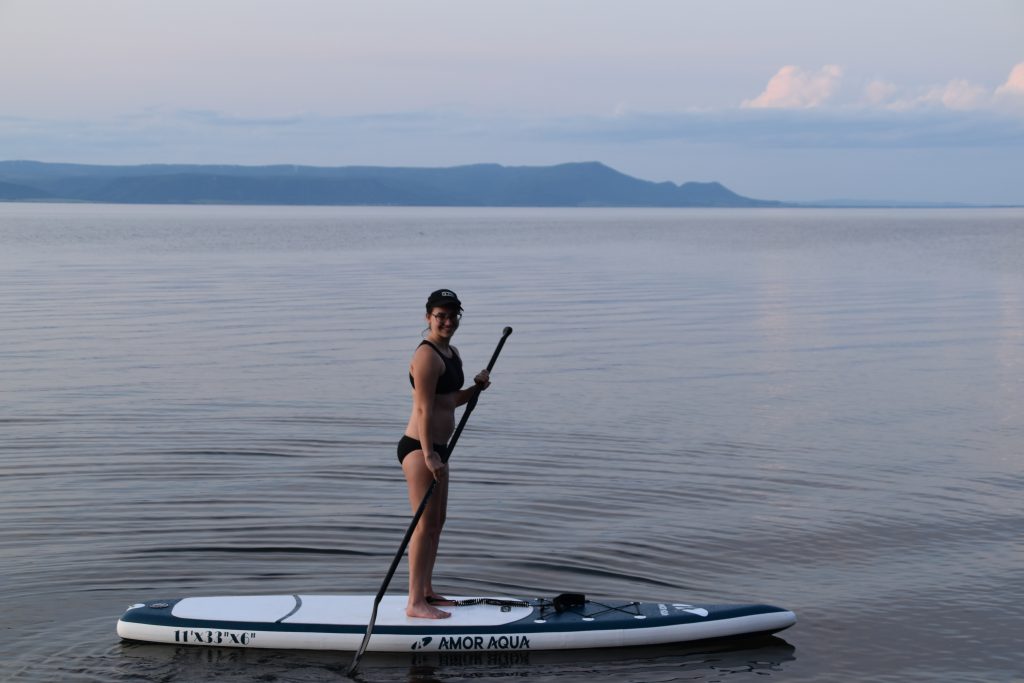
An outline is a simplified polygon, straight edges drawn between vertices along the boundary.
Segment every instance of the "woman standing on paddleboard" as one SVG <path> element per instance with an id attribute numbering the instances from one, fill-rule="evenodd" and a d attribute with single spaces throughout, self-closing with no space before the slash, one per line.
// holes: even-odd
<path id="1" fill-rule="evenodd" d="M 431 293 L 426 304 L 427 335 L 415 351 L 410 366 L 413 401 L 412 413 L 397 452 L 407 483 L 410 503 L 415 512 L 433 480 L 437 480 L 437 487 L 413 533 L 409 546 L 409 594 L 406 614 L 411 617 L 439 619 L 449 617 L 450 613 L 434 607 L 451 603 L 435 592 L 432 585 L 432 574 L 446 513 L 448 490 L 447 443 L 455 428 L 455 408 L 467 403 L 478 393 L 489 386 L 489 374 L 485 369 L 475 376 L 473 386 L 462 390 L 464 379 L 461 357 L 450 341 L 458 328 L 462 313 L 461 302 L 453 291 L 442 289 Z"/>

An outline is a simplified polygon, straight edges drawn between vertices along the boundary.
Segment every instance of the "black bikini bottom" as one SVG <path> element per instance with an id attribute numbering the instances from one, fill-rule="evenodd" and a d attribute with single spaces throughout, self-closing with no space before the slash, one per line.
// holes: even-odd
<path id="1" fill-rule="evenodd" d="M 398 463 L 402 463 L 405 457 L 410 453 L 414 451 L 421 450 L 421 442 L 404 434 L 398 443 L 397 450 Z M 443 462 L 447 463 L 449 455 L 446 444 L 441 444 L 433 443 L 433 450 L 437 452 Z"/>

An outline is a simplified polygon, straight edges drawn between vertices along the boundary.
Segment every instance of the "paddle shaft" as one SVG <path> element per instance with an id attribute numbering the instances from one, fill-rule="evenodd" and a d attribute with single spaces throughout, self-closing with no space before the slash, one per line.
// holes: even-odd
<path id="1" fill-rule="evenodd" d="M 357 668 L 358 663 L 368 644 L 377 616 L 379 606 L 406 550 L 417 525 L 424 512 L 426 507 L 436 488 L 437 482 L 435 478 L 430 484 L 417 509 L 406 531 L 400 546 L 392 561 L 380 588 L 375 597 L 370 618 L 365 635 L 347 673 L 349 677 L 353 676 Z M 457 427 L 447 446 L 447 453 L 449 459 L 468 420 L 469 416 L 475 408 L 480 394 L 479 389 L 469 401 Z M 491 371 L 508 337 L 512 332 L 512 327 L 505 327 L 498 343 L 487 366 L 488 373 Z"/>

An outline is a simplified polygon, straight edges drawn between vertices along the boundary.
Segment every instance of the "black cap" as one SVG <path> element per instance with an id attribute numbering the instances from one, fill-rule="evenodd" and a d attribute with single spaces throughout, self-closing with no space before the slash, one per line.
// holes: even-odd
<path id="1" fill-rule="evenodd" d="M 431 293 L 428 298 L 426 306 L 428 310 L 437 307 L 445 307 L 456 306 L 461 312 L 462 308 L 461 302 L 453 291 L 448 289 L 440 289 Z"/>

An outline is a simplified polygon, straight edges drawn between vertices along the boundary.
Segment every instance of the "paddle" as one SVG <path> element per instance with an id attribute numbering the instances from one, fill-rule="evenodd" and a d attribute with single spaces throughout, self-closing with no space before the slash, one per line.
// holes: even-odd
<path id="1" fill-rule="evenodd" d="M 377 617 L 378 607 L 401 560 L 406 550 L 412 535 L 436 487 L 437 482 L 435 478 L 431 483 L 419 505 L 410 523 L 399 548 L 392 561 L 389 569 L 379 590 L 376 595 L 367 629 L 360 646 L 355 655 L 347 673 L 348 677 L 354 677 L 359 661 L 366 649 Z M 458 425 L 447 446 L 449 458 L 468 420 L 469 416 L 476 406 L 479 396 L 479 391 L 469 401 Z M 498 343 L 487 366 L 488 373 L 491 371 L 508 337 L 513 331 L 511 327 L 505 327 Z"/>

